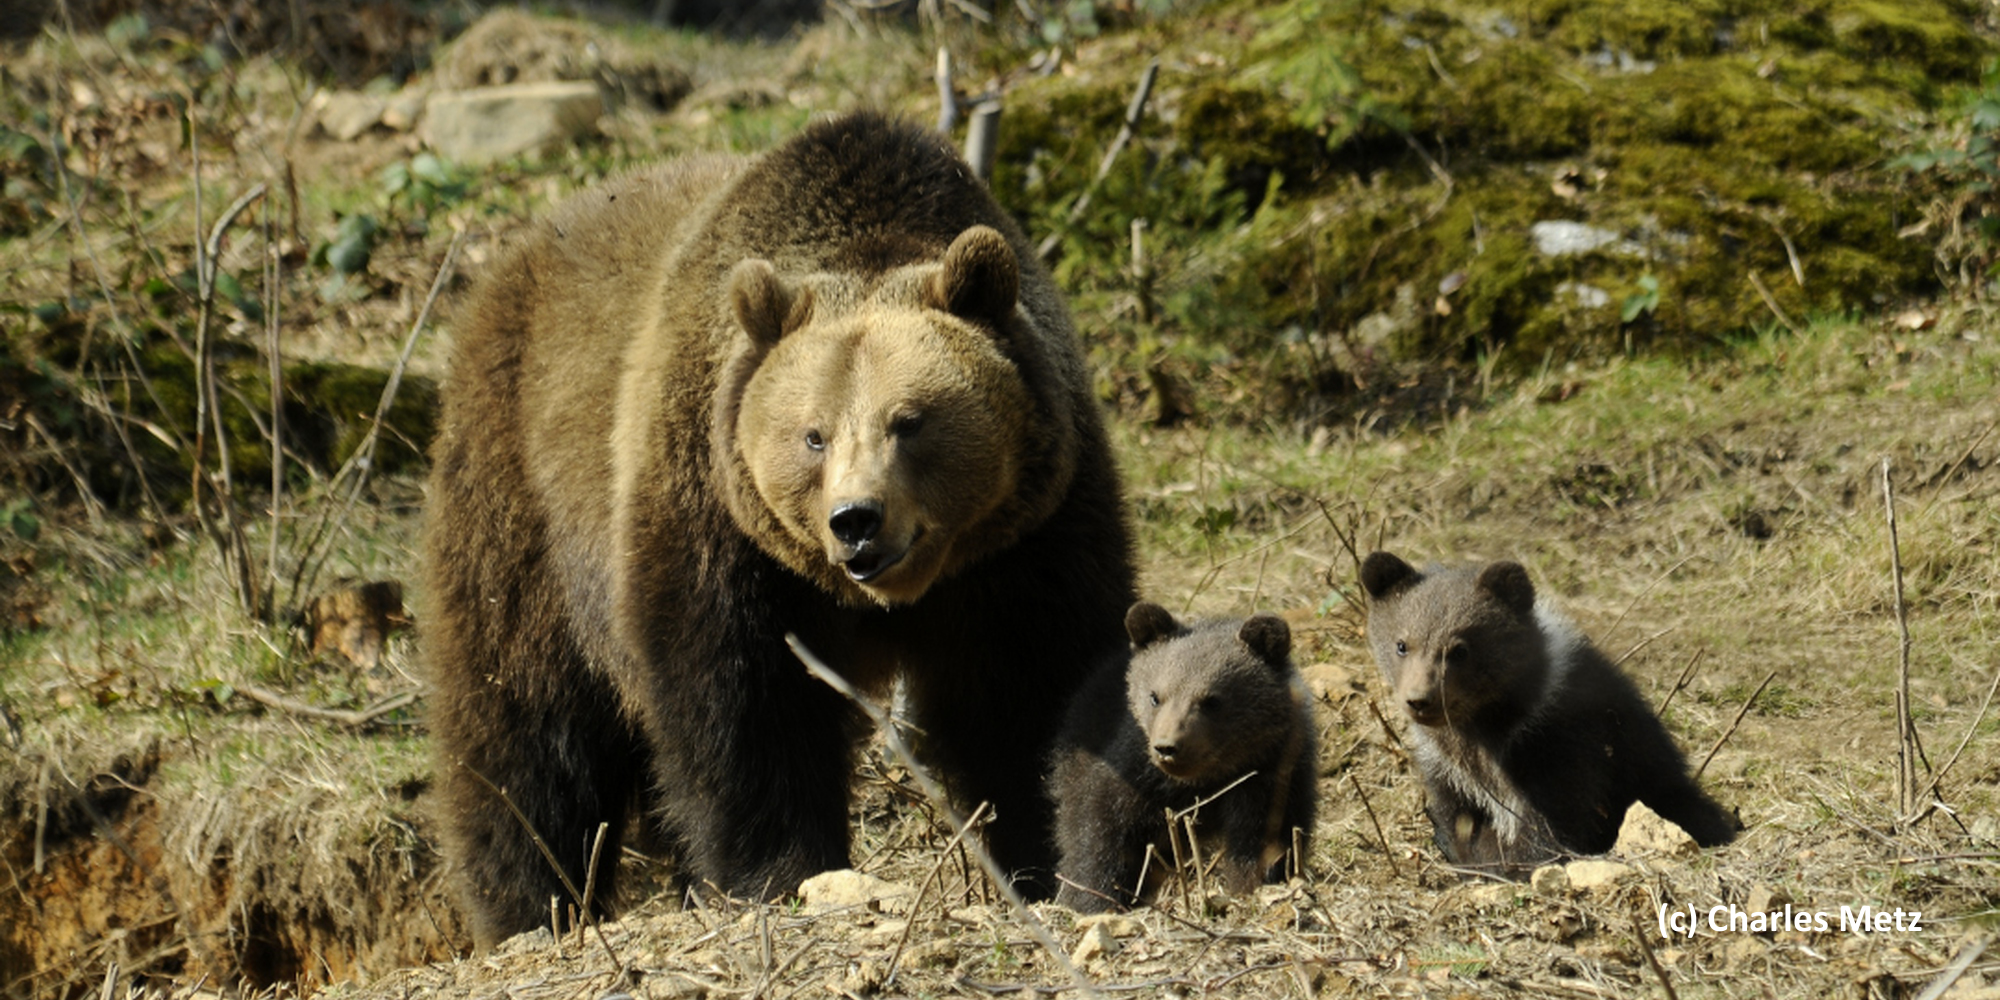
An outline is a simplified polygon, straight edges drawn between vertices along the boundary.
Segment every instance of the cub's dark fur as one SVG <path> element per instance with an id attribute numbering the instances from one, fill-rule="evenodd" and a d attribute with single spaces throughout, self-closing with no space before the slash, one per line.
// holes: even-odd
<path id="1" fill-rule="evenodd" d="M 1184 625 L 1159 605 L 1142 602 L 1130 608 L 1126 620 L 1132 653 L 1107 662 L 1093 675 L 1071 706 L 1055 752 L 1050 791 L 1056 810 L 1061 903 L 1084 913 L 1142 902 L 1162 861 L 1147 866 L 1147 845 L 1172 862 L 1165 811 L 1189 809 L 1198 801 L 1229 789 L 1194 814 L 1198 839 L 1221 844 L 1220 879 L 1229 891 L 1241 893 L 1282 878 L 1293 850 L 1303 851 L 1311 834 L 1316 796 L 1316 749 L 1309 701 L 1290 659 L 1291 633 L 1284 620 L 1267 615 Z"/>
<path id="2" fill-rule="evenodd" d="M 1577 628 L 1537 599 L 1524 567 L 1512 562 L 1419 571 L 1393 554 L 1375 551 L 1361 564 L 1361 582 L 1369 600 L 1368 641 L 1411 728 L 1437 844 L 1452 863 L 1515 875 L 1560 853 L 1601 853 L 1613 847 L 1626 809 L 1637 799 L 1682 828 L 1704 847 L 1732 841 L 1739 824 L 1690 779 L 1679 750 L 1636 689 Z"/>

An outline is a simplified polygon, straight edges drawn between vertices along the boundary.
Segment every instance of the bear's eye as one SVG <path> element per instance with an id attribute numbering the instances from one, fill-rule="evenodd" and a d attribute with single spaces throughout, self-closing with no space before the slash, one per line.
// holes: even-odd
<path id="1" fill-rule="evenodd" d="M 825 442 L 819 431 L 815 429 L 805 431 L 804 439 L 808 448 L 816 452 L 824 450 Z"/>
<path id="2" fill-rule="evenodd" d="M 1156 692 L 1148 692 L 1148 699 L 1151 706 L 1157 707 L 1160 703 L 1160 699 Z"/>
<path id="3" fill-rule="evenodd" d="M 892 436 L 906 439 L 916 436 L 922 429 L 924 422 L 923 414 L 907 414 L 896 418 L 892 421 L 889 429 Z"/>
<path id="4" fill-rule="evenodd" d="M 1405 641 L 1401 640 L 1397 640 L 1395 644 L 1395 651 L 1398 656 L 1407 656 L 1407 646 Z"/>
<path id="5" fill-rule="evenodd" d="M 1222 703 L 1219 697 L 1210 695 L 1201 699 L 1199 703 L 1199 707 L 1202 712 L 1206 714 L 1214 714 L 1220 711 Z"/>
<path id="6" fill-rule="evenodd" d="M 1463 641 L 1452 645 L 1446 652 L 1445 658 L 1448 666 L 1463 666 L 1469 658 L 1469 648 Z"/>

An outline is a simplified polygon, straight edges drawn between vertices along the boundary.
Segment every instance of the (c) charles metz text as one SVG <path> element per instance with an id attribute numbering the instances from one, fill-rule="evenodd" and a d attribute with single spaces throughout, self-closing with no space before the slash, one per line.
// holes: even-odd
<path id="1" fill-rule="evenodd" d="M 1860 933 L 1917 932 L 1921 930 L 1921 910 L 1881 909 L 1868 905 L 1856 907 L 1841 906 L 1836 913 L 1798 908 L 1788 904 L 1782 910 L 1746 911 L 1733 904 L 1713 906 L 1702 912 L 1693 903 L 1678 908 L 1663 904 L 1658 909 L 1659 930 L 1663 938 L 1692 937 L 1700 930 L 1718 933 L 1761 933 L 1787 931 L 1824 933 L 1836 930 L 1842 933 Z"/>

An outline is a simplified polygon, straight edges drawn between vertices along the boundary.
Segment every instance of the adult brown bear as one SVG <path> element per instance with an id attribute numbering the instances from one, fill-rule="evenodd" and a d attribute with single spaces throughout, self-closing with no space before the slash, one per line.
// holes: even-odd
<path id="1" fill-rule="evenodd" d="M 512 245 L 480 283 L 459 323 L 430 487 L 424 640 L 432 676 L 431 712 L 448 848 L 481 946 L 546 922 L 562 884 L 494 788 L 502 788 L 581 886 L 598 824 L 609 824 L 596 884 L 608 892 L 629 807 L 646 808 L 675 857 L 683 884 L 763 899 L 793 891 L 804 876 L 847 865 L 849 783 L 866 719 L 804 669 L 784 645 L 789 632 L 854 681 L 880 692 L 899 676 L 931 759 L 964 802 L 992 801 L 991 849 L 1031 894 L 1053 888 L 1042 765 L 1064 705 L 1093 662 L 1123 647 L 1122 616 L 1133 599 L 1131 556 L 1117 475 L 1065 307 L 1016 226 L 947 146 L 927 131 L 866 112 L 816 124 L 760 158 L 691 158 L 584 192 Z"/>

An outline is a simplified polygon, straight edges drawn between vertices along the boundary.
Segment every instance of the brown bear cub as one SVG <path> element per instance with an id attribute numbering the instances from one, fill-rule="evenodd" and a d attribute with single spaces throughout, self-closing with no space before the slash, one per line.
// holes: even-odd
<path id="1" fill-rule="evenodd" d="M 1268 615 L 1183 625 L 1161 606 L 1141 601 L 1125 617 L 1132 650 L 1103 664 L 1074 700 L 1057 743 L 1049 789 L 1055 805 L 1060 903 L 1082 913 L 1141 903 L 1172 853 L 1165 813 L 1201 807 L 1193 813 L 1198 841 L 1222 846 L 1218 869 L 1224 888 L 1238 894 L 1283 877 L 1295 850 L 1303 852 L 1312 831 L 1316 795 L 1315 736 L 1308 698 L 1290 659 L 1291 633 L 1284 620 Z M 1148 864 L 1148 846 L 1157 848 L 1157 859 Z"/>
<path id="2" fill-rule="evenodd" d="M 1732 841 L 1739 824 L 1691 780 L 1677 746 L 1633 685 L 1577 628 L 1537 598 L 1523 566 L 1512 562 L 1419 571 L 1394 554 L 1377 551 L 1363 560 L 1360 577 L 1369 602 L 1367 638 L 1398 704 L 1415 724 L 1411 731 L 1437 845 L 1451 863 L 1516 877 L 1559 854 L 1599 854 L 1612 848 L 1626 810 L 1636 799 L 1683 828 L 1705 848 Z"/>

